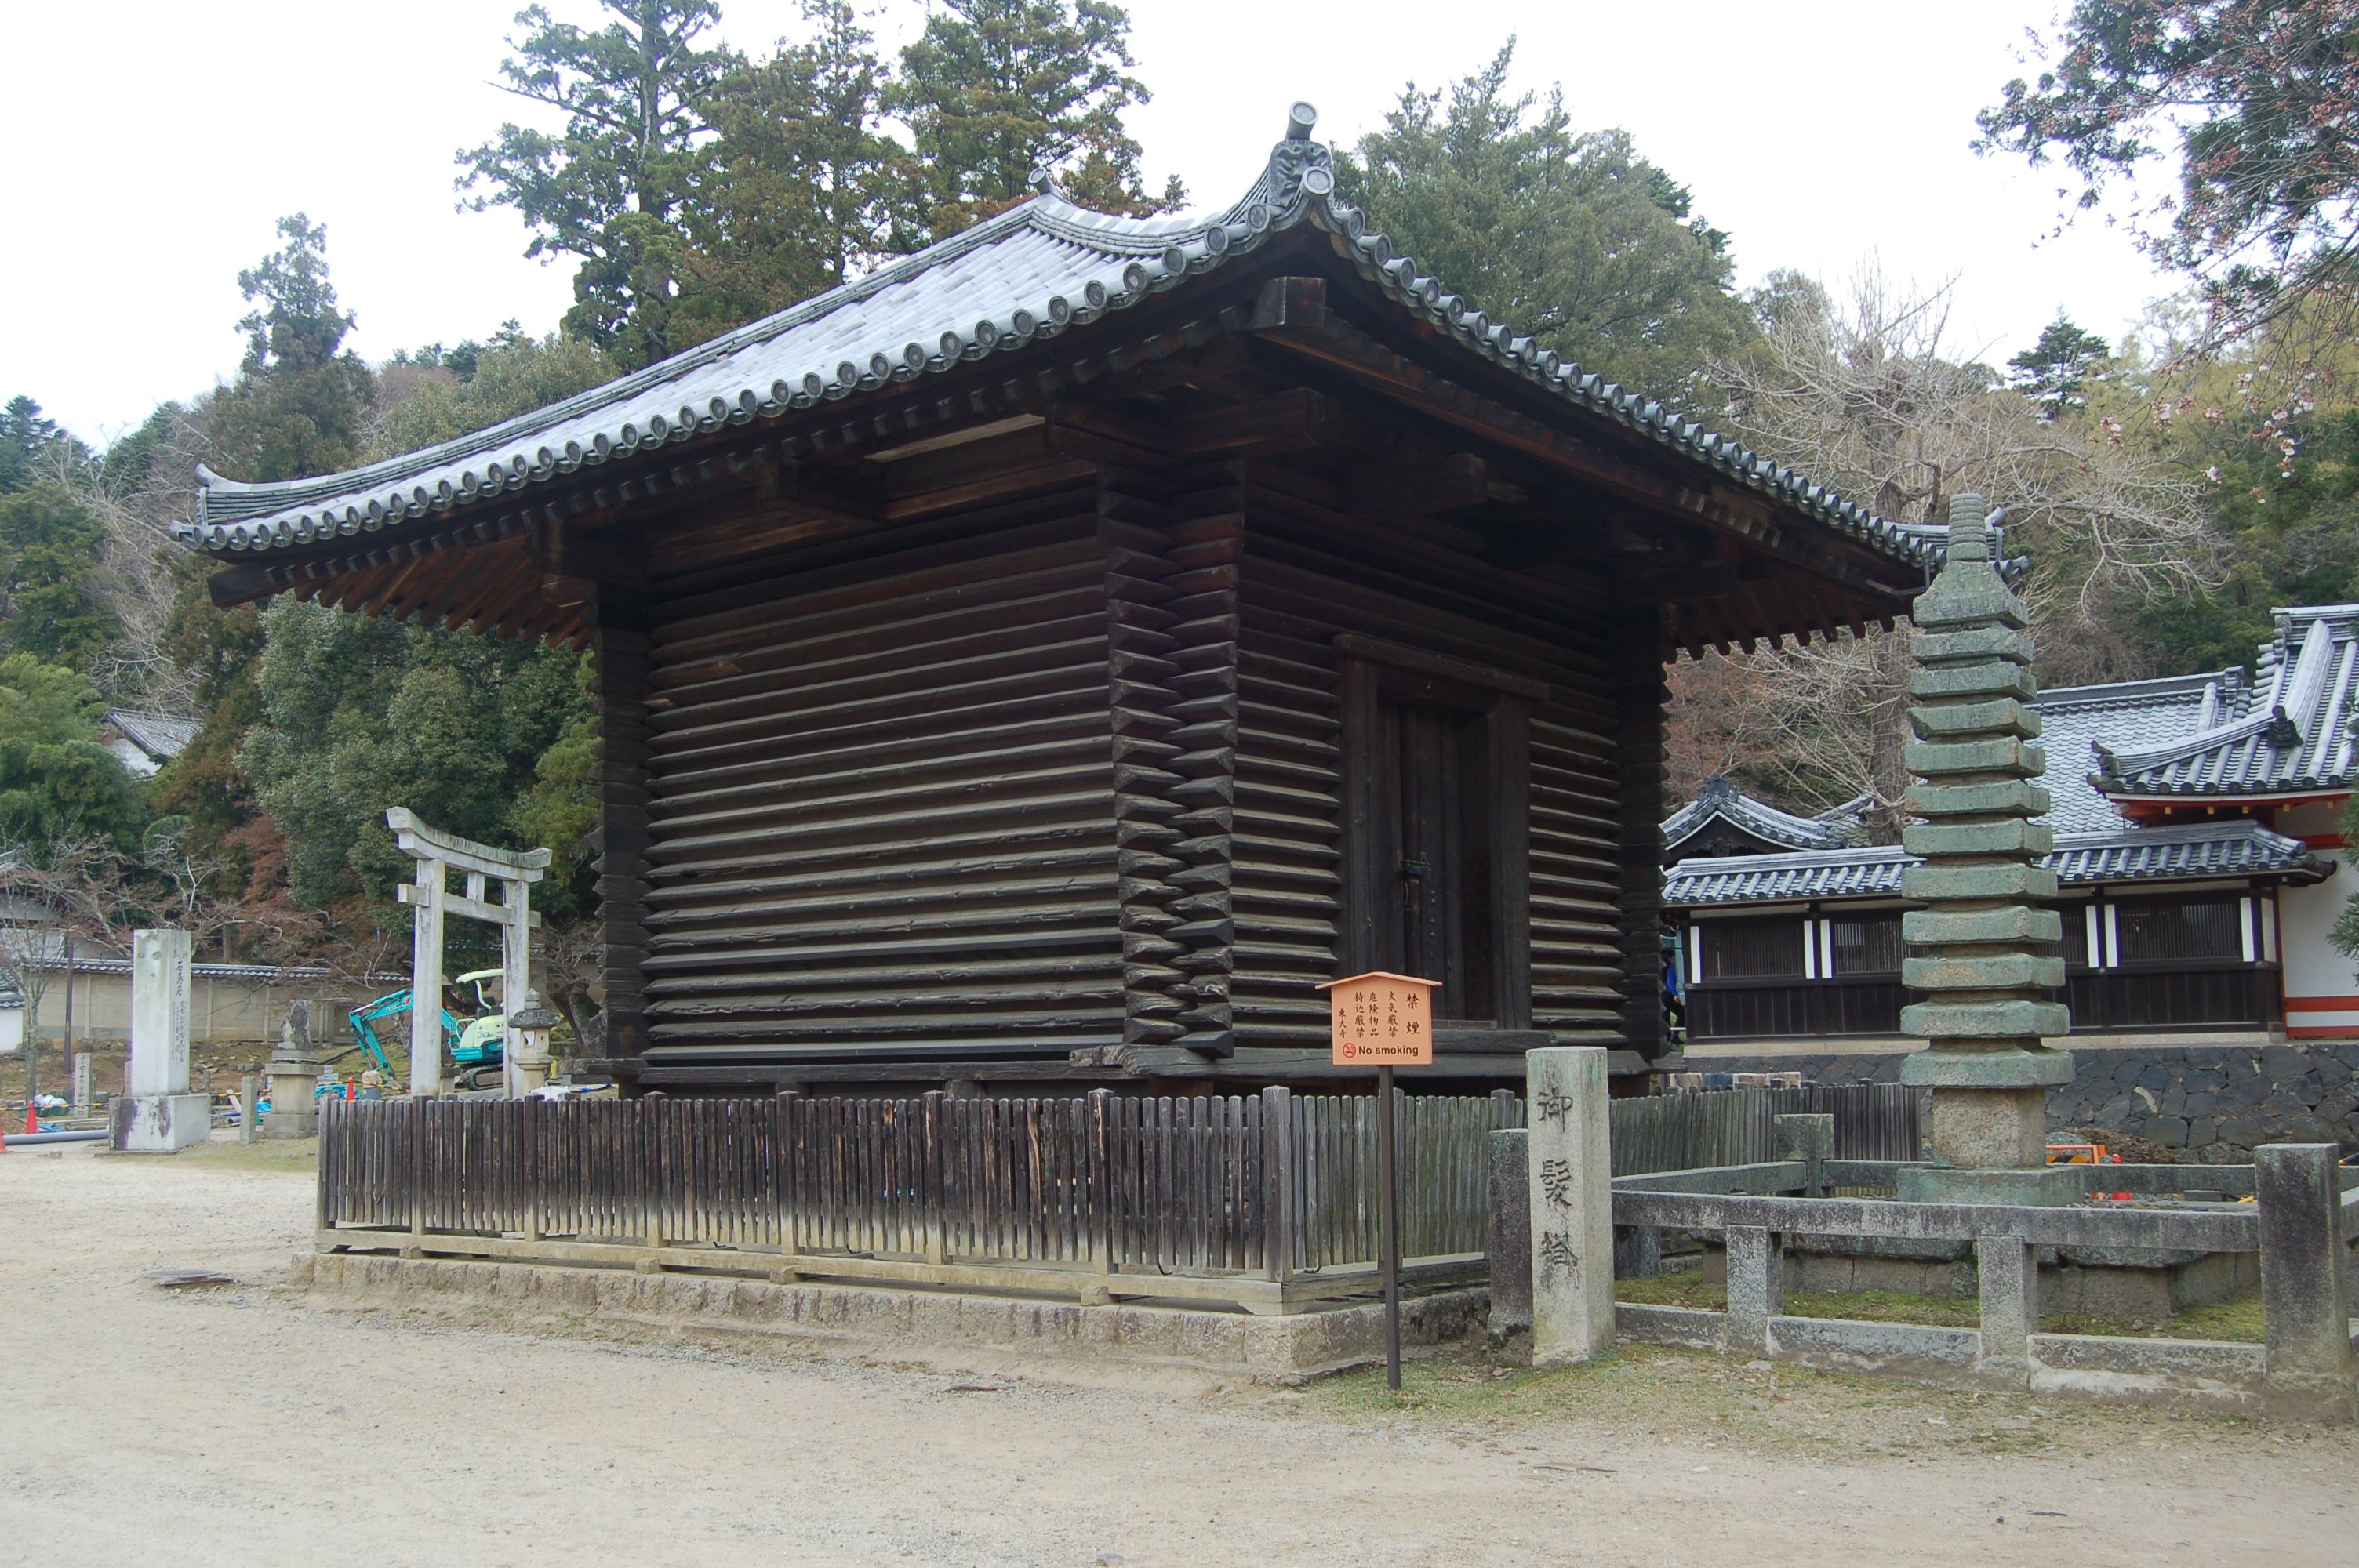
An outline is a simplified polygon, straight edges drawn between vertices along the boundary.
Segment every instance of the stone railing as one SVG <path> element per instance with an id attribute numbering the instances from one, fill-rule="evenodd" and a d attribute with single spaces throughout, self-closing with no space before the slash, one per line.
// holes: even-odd
<path id="1" fill-rule="evenodd" d="M 1587 1359 L 1613 1337 L 1701 1348 L 1745 1357 L 2037 1392 L 2175 1399 L 2349 1420 L 2359 1412 L 2351 1320 L 2352 1242 L 2359 1238 L 2359 1169 L 2341 1168 L 2335 1144 L 2265 1144 L 2250 1166 L 2112 1165 L 2074 1169 L 2085 1182 L 2128 1199 L 2083 1205 L 1908 1202 L 1820 1196 L 1832 1188 L 1904 1188 L 1914 1162 L 1834 1160 L 1831 1118 L 1778 1117 L 1777 1161 L 1610 1178 L 1603 1151 L 1586 1147 L 1582 1077 L 1549 1057 L 1570 1053 L 1535 1052 L 1531 1131 L 1494 1134 L 1494 1333 L 1533 1326 L 1536 1362 Z M 2262 1344 L 2040 1332 L 2041 1258 L 2058 1249 L 2121 1257 L 2257 1255 L 2264 1320 Z M 1974 1328 L 1800 1316 L 1787 1312 L 1788 1254 L 1829 1242 L 1864 1251 L 1970 1246 L 1979 1298 Z M 1609 1259 L 1651 1256 L 1631 1238 L 1699 1232 L 1725 1247 L 1726 1294 L 1723 1310 L 1603 1302 L 1611 1315 L 1599 1318 L 1598 1287 L 1611 1285 Z M 2185 1192 L 2192 1182 L 2222 1201 L 2151 1201 Z"/>

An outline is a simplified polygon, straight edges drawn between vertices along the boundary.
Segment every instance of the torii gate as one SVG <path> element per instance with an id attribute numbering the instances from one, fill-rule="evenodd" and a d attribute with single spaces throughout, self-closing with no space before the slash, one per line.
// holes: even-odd
<path id="1" fill-rule="evenodd" d="M 499 849 L 427 827 L 404 806 L 388 808 L 386 818 L 401 849 L 417 860 L 415 882 L 397 886 L 399 902 L 413 906 L 414 917 L 409 1091 L 416 1096 L 439 1096 L 444 1087 L 440 1023 L 443 979 L 443 922 L 446 912 L 484 921 L 502 927 L 502 1008 L 511 1018 L 523 1004 L 529 983 L 529 932 L 540 923 L 529 905 L 529 886 L 540 880 L 552 854 L 546 847 L 520 852 Z M 519 1033 L 511 1023 L 505 1033 L 503 1083 L 508 1098 L 516 1098 Z M 466 872 L 465 894 L 452 893 L 446 885 L 446 867 Z M 486 901 L 487 881 L 501 883 L 501 903 Z"/>

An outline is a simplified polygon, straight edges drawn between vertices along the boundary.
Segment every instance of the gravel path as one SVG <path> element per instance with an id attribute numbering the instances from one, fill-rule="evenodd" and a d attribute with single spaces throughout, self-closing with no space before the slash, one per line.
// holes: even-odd
<path id="1" fill-rule="evenodd" d="M 1419 1411 L 1385 1411 L 1364 1379 L 1291 1395 L 1165 1379 L 1081 1387 L 987 1370 L 716 1355 L 311 1307 L 279 1285 L 310 1220 L 309 1176 L 209 1161 L 103 1158 L 79 1145 L 52 1159 L 21 1149 L 0 1155 L 0 1307 L 13 1385 L 0 1405 L 0 1559 L 62 1564 L 347 1564 L 1110 1563 L 1527 1564 L 2347 1563 L 2359 1560 L 2359 1439 L 2345 1432 L 2026 1404 L 1741 1368 L 1704 1357 L 1631 1357 L 1612 1372 L 1500 1381 L 1462 1361 Z M 164 1268 L 219 1269 L 237 1285 L 175 1292 L 144 1279 Z"/>

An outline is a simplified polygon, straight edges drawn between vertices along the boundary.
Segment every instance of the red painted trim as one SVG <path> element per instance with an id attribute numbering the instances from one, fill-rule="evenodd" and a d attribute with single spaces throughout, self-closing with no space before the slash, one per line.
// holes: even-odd
<path id="1" fill-rule="evenodd" d="M 2288 995 L 2284 999 L 2287 1009 L 2311 1011 L 2349 1010 L 2359 1011 L 2359 995 L 2296 996 Z"/>
<path id="2" fill-rule="evenodd" d="M 2359 1036 L 2359 1025 L 2304 1027 L 2288 1025 L 2286 1030 L 2287 1036 L 2297 1039 L 2345 1038 Z"/>
<path id="3" fill-rule="evenodd" d="M 2343 849 L 2348 847 L 2345 836 L 2340 832 L 2307 835 L 2288 835 L 2297 838 L 2307 848 L 2314 849 Z"/>

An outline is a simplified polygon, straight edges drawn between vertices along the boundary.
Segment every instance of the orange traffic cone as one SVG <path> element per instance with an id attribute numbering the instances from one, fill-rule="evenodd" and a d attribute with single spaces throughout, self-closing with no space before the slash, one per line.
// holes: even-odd
<path id="1" fill-rule="evenodd" d="M 27 1135 L 36 1134 L 39 1132 L 36 1106 L 32 1098 L 28 1097 L 24 1131 Z"/>

